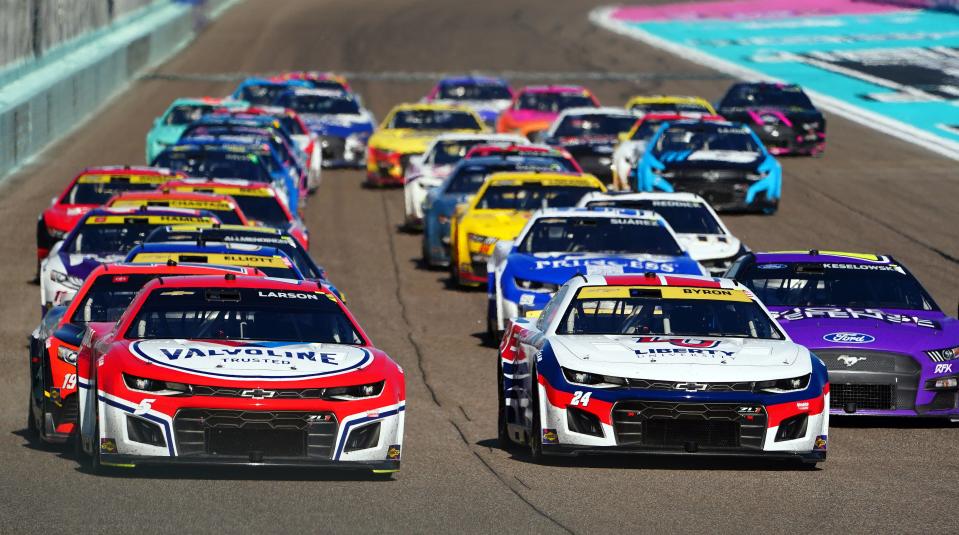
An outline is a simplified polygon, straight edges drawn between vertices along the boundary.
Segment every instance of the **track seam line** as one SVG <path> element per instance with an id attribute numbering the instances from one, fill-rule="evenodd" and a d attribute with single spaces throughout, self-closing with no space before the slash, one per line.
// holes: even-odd
<path id="1" fill-rule="evenodd" d="M 381 190 L 380 195 L 387 232 L 391 263 L 396 281 L 395 297 L 401 309 L 401 317 L 407 328 L 407 337 L 414 350 L 418 370 L 425 385 L 430 394 L 433 401 L 439 408 L 443 406 L 428 378 L 428 375 L 423 365 L 423 351 L 413 334 L 413 327 L 408 315 L 407 307 L 401 293 L 401 277 L 395 244 L 395 238 L 389 216 L 389 212 L 385 192 Z"/>
<path id="2" fill-rule="evenodd" d="M 385 191 L 381 191 L 380 195 L 387 231 L 391 262 L 395 278 L 397 282 L 395 296 L 401 310 L 401 318 L 408 328 L 407 337 L 413 347 L 420 375 L 434 402 L 438 407 L 443 408 L 432 386 L 429 382 L 427 374 L 423 366 L 423 351 L 413 335 L 413 329 L 401 291 L 401 276 L 395 244 L 395 236 L 389 215 L 389 208 Z M 505 477 L 498 472 L 474 449 L 457 422 L 448 413 L 447 420 L 454 428 L 468 451 L 498 480 L 511 492 L 530 507 L 536 513 L 571 535 L 576 534 L 571 529 L 552 517 L 533 503 L 512 486 Z M 464 409 L 459 406 L 461 412 L 469 419 Z"/>
<path id="3" fill-rule="evenodd" d="M 449 419 L 450 424 L 456 429 L 461 439 L 469 450 L 491 474 L 534 511 L 545 519 L 551 522 L 561 529 L 570 534 L 575 535 L 574 531 L 545 512 L 520 493 L 507 479 L 494 469 L 492 465 L 477 452 L 472 447 L 459 425 L 454 420 Z"/>

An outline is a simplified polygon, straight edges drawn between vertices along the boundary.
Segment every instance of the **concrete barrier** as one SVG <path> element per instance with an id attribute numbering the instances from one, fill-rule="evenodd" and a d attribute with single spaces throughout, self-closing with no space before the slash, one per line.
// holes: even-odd
<path id="1" fill-rule="evenodd" d="M 80 38 L 67 49 L 56 51 L 30 65 L 18 66 L 18 76 L 13 80 L 0 81 L 0 132 L 0 180 L 41 150 L 87 118 L 145 69 L 170 57 L 194 37 L 194 17 L 189 5 L 163 2 L 152 5 L 97 31 L 93 38 Z M 208 15 L 214 17 L 239 0 L 208 0 Z"/>

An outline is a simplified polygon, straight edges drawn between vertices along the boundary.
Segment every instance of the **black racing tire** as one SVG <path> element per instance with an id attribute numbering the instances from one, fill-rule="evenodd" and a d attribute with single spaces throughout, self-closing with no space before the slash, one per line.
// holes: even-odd
<path id="1" fill-rule="evenodd" d="M 531 426 L 528 436 L 528 442 L 531 460 L 535 463 L 543 463 L 542 434 L 540 416 L 540 405 L 538 389 L 538 376 L 534 365 L 531 366 L 530 379 L 532 388 L 531 397 L 531 405 L 533 412 Z"/>
<path id="2" fill-rule="evenodd" d="M 28 393 L 28 400 L 26 429 L 28 434 L 28 439 L 32 441 L 40 438 L 39 428 L 33 410 L 33 394 L 32 389 Z"/>
<path id="3" fill-rule="evenodd" d="M 498 403 L 497 420 L 497 439 L 499 447 L 504 450 L 514 450 L 516 445 L 509 435 L 505 403 L 505 395 L 503 386 L 502 361 L 498 356 L 497 361 L 497 399 Z"/>
<path id="4" fill-rule="evenodd" d="M 500 339 L 500 333 L 497 327 L 495 317 L 495 300 L 488 300 L 488 306 L 486 326 L 486 334 L 488 343 L 492 347 L 498 347 Z"/>

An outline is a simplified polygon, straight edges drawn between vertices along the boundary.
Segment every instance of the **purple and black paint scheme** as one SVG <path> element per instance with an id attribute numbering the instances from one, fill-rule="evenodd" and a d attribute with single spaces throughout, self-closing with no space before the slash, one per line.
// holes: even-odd
<path id="1" fill-rule="evenodd" d="M 945 314 L 908 270 L 891 257 L 866 254 L 810 251 L 805 252 L 750 253 L 740 258 L 726 274 L 752 289 L 794 341 L 807 347 L 827 365 L 831 386 L 831 414 L 842 415 L 906 416 L 941 417 L 959 420 L 959 321 Z"/>

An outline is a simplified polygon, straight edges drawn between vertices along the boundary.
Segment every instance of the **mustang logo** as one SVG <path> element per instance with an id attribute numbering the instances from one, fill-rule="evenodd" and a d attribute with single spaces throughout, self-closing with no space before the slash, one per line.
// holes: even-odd
<path id="1" fill-rule="evenodd" d="M 867 357 L 861 357 L 846 355 L 840 355 L 837 360 L 838 360 L 846 365 L 846 367 L 851 367 L 855 365 L 861 361 L 867 360 Z"/>

